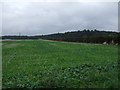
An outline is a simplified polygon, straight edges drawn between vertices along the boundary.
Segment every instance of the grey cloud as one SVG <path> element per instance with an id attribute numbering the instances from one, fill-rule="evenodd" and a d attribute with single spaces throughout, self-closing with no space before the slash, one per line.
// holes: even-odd
<path id="1" fill-rule="evenodd" d="M 2 3 L 0 3 L 0 37 L 2 34 Z"/>
<path id="2" fill-rule="evenodd" d="M 81 30 L 85 28 L 88 29 L 93 29 L 110 30 L 117 30 L 118 22 L 117 23 L 118 18 L 118 14 L 117 9 L 118 8 L 117 3 L 113 2 L 101 3 L 96 2 L 88 3 L 77 3 L 79 2 L 73 3 L 65 3 L 60 2 L 58 3 L 54 2 L 44 3 L 40 2 L 42 3 L 4 3 L 3 6 L 3 35 L 13 34 L 17 34 L 20 32 L 25 35 L 26 35 L 45 34 L 58 32 L 62 32 L 70 30 Z"/>

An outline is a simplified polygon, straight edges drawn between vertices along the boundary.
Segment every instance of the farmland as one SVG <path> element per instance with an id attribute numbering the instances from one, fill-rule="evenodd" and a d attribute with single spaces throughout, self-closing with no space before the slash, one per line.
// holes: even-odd
<path id="1" fill-rule="evenodd" d="M 41 40 L 17 40 L 15 41 L 3 41 L 2 44 L 2 65 L 3 75 L 2 79 L 3 79 L 2 83 L 2 87 L 5 88 L 57 88 L 61 87 L 68 88 L 117 88 L 118 86 L 118 74 L 117 70 L 118 52 L 118 46 L 114 45 L 91 44 L 81 43 L 61 42 L 57 41 Z"/>

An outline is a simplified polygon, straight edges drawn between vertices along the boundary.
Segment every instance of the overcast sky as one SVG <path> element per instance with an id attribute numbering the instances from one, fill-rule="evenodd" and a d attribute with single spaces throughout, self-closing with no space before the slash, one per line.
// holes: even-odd
<path id="1" fill-rule="evenodd" d="M 19 31 L 22 35 L 35 35 L 48 34 L 52 33 L 69 31 L 74 30 L 93 29 L 106 30 L 118 31 L 118 3 L 116 2 L 92 2 L 87 3 L 87 2 L 45 2 L 46 3 L 38 2 L 33 2 L 35 3 L 29 2 L 20 3 L 5 2 L 7 3 L 3 3 L 2 12 L 2 34 L 5 35 L 18 35 Z"/>

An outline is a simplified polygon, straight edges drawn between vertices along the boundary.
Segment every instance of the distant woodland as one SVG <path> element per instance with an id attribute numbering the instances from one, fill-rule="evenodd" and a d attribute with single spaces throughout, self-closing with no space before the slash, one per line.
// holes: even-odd
<path id="1" fill-rule="evenodd" d="M 80 30 L 68 32 L 62 33 L 57 33 L 46 35 L 29 36 L 21 36 L 23 35 L 19 36 L 3 36 L 0 38 L 5 39 L 45 39 L 50 40 L 61 41 L 72 42 L 76 42 L 91 43 L 95 43 L 110 44 L 116 44 L 116 45 L 120 44 L 120 32 L 103 31 L 95 30 L 97 29 L 93 30 L 89 30 L 89 29 L 87 30 L 85 29 L 81 31 Z"/>

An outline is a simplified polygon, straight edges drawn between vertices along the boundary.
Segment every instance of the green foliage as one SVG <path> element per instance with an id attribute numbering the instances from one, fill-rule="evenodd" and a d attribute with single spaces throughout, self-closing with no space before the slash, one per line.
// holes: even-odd
<path id="1" fill-rule="evenodd" d="M 29 39 L 27 40 L 32 39 L 46 39 L 51 40 L 62 41 L 73 42 L 77 42 L 92 43 L 101 43 L 114 44 L 118 44 L 116 45 L 120 44 L 120 38 L 119 40 L 120 36 L 120 32 L 103 31 L 101 31 L 99 29 L 99 31 L 95 29 L 96 30 L 91 30 L 87 29 L 89 30 L 83 29 L 85 30 L 71 31 L 72 32 L 59 33 L 59 32 L 57 33 L 46 35 L 28 36 L 4 36 L 0 37 L 0 38 L 5 39 L 22 39 L 20 40 Z"/>
<path id="2" fill-rule="evenodd" d="M 84 29 L 83 31 L 79 31 L 79 30 L 77 31 L 75 31 L 62 33 L 57 34 L 59 33 L 54 34 L 46 35 L 41 36 L 42 39 L 54 40 L 59 41 L 75 42 L 79 42 L 90 43 L 102 43 L 106 42 L 108 44 L 119 44 L 120 40 L 119 41 L 120 35 L 120 33 L 118 32 L 103 31 L 99 31 L 95 29 L 96 30 L 91 30 L 87 29 L 89 30 Z"/>
<path id="3" fill-rule="evenodd" d="M 3 41 L 3 46 L 2 50 L 3 52 L 3 56 L 2 60 L 3 60 L 2 64 L 3 70 L 3 80 L 2 85 L 3 83 L 3 88 L 57 88 L 61 87 L 68 88 L 118 88 L 118 66 L 117 61 L 118 63 L 118 57 L 117 46 L 113 45 L 90 44 L 80 43 L 71 43 L 54 41 L 40 40 L 22 40 L 20 41 Z"/>

